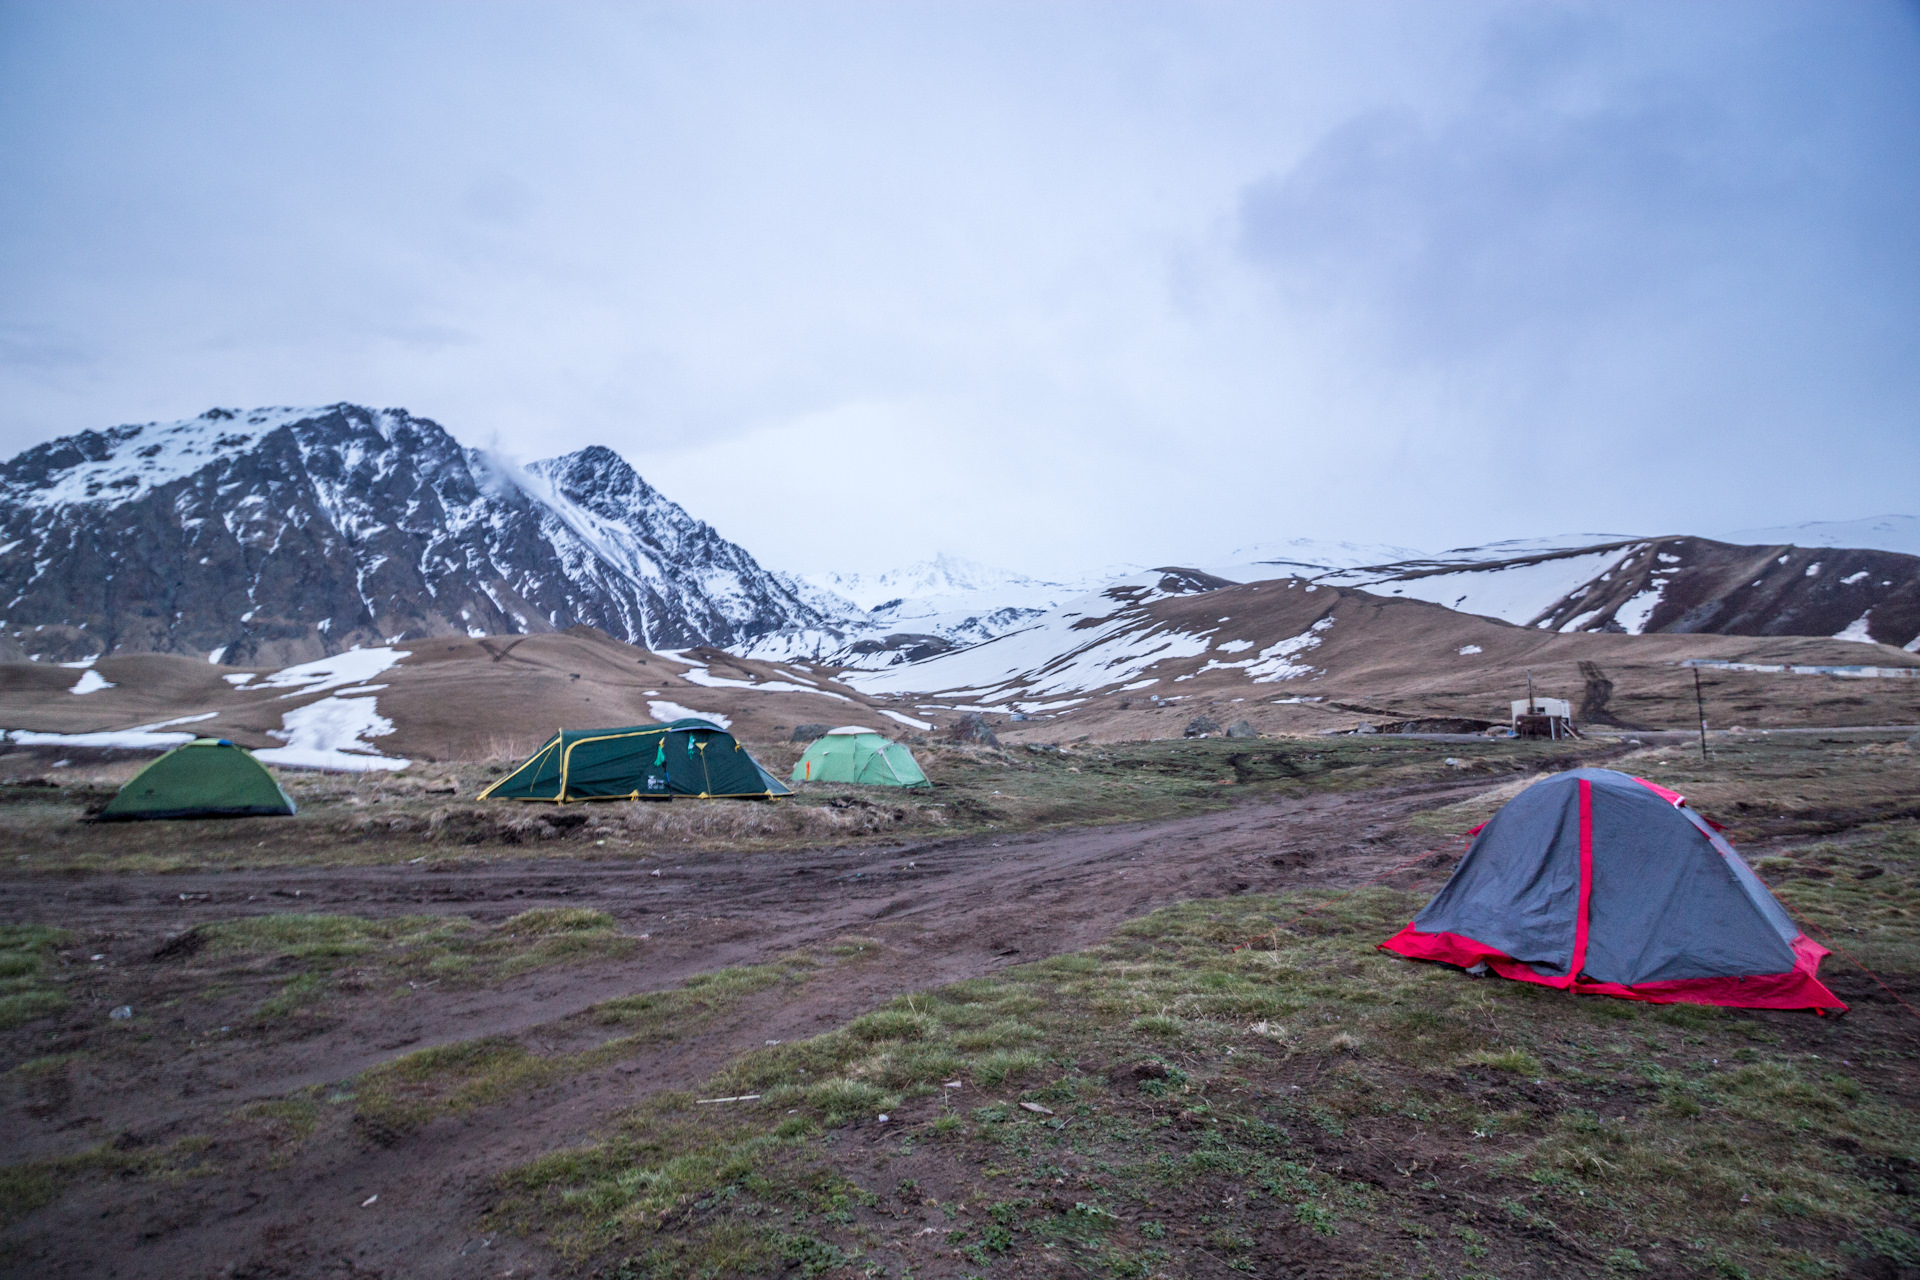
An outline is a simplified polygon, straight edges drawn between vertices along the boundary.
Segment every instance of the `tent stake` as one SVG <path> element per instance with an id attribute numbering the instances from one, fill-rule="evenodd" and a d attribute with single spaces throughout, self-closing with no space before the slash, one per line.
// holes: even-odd
<path id="1" fill-rule="evenodd" d="M 1697 666 L 1693 670 L 1699 726 L 1701 753 L 1703 762 L 1707 761 L 1708 754 L 1706 722 L 1699 670 Z"/>

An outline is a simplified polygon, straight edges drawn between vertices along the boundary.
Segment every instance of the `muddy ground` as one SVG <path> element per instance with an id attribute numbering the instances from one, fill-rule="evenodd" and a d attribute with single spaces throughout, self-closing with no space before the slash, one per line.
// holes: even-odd
<path id="1" fill-rule="evenodd" d="M 1120 923 L 1173 900 L 1359 881 L 1456 844 L 1398 826 L 1408 816 L 1485 787 L 1469 782 L 1265 802 L 1173 822 L 870 848 L 593 863 L 525 861 L 445 868 L 350 867 L 0 882 L 0 919 L 57 922 L 79 939 L 75 961 L 94 965 L 65 1024 L 33 1047 L 39 1054 L 89 1053 L 60 1099 L 15 1099 L 0 1142 L 0 1161 L 10 1163 L 74 1150 L 84 1137 L 144 1148 L 221 1131 L 235 1111 L 316 1085 L 339 1085 L 396 1053 L 485 1036 L 518 1035 L 610 998 L 859 936 L 875 945 L 837 962 L 833 980 L 752 996 L 710 1028 L 610 1069 L 573 1078 L 506 1115 L 445 1119 L 387 1146 L 349 1129 L 281 1171 L 261 1143 L 215 1137 L 206 1171 L 162 1185 L 128 1179 L 87 1181 L 6 1231 L 10 1264 L 45 1276 L 410 1275 L 547 1274 L 553 1263 L 527 1242 L 496 1238 L 485 1250 L 487 1270 L 460 1248 L 475 1241 L 494 1173 L 581 1139 L 590 1126 L 647 1091 L 692 1086 L 743 1049 L 827 1030 L 896 995 L 1092 944 Z M 537 907 L 593 908 L 613 915 L 626 935 L 647 935 L 631 959 L 537 972 L 492 987 L 340 1002 L 323 1024 L 244 1028 L 244 1011 L 270 990 L 273 974 L 224 978 L 234 989 L 223 1003 L 198 1000 L 208 977 L 166 946 L 197 923 L 273 908 L 366 917 L 451 913 L 488 923 Z M 94 1054 L 100 1038 L 149 1035 L 138 1053 Z M 124 1030 L 105 1018 L 118 1005 L 137 1011 Z"/>
<path id="2" fill-rule="evenodd" d="M 0 1032 L 7 1072 L 0 1149 L 14 1219 L 0 1230 L 0 1269 L 35 1276 L 545 1276 L 579 1272 L 540 1239 L 487 1229 L 505 1174 L 543 1155 L 593 1141 L 625 1107 L 706 1081 L 749 1050 L 827 1032 L 902 995 L 1099 944 L 1121 925 L 1174 902 L 1386 883 L 1413 890 L 1438 884 L 1464 847 L 1460 837 L 1493 777 L 1464 773 L 1348 792 L 1250 796 L 1223 809 L 1144 823 L 908 839 L 882 844 L 607 857 L 460 857 L 457 850 L 388 865 L 278 866 L 149 874 L 0 873 L 0 922 L 62 929 L 54 959 L 65 1007 Z M 564 911 L 603 914 L 610 922 L 577 951 L 500 953 L 504 967 L 437 977 L 346 949 L 326 960 L 312 998 L 289 1002 L 308 961 L 284 951 L 219 951 L 220 922 L 267 914 L 457 922 L 506 947 L 518 920 Z M 481 1041 L 589 1062 L 470 1109 L 442 1109 L 411 1125 L 382 1125 L 354 1092 L 401 1055 Z M 1740 836 L 1750 859 L 1828 831 L 1894 816 L 1910 766 L 1905 747 L 1837 743 L 1896 780 L 1849 810 L 1827 807 L 1827 764 L 1793 765 L 1806 796 L 1792 815 L 1756 811 Z M 619 996 L 671 990 L 716 971 L 785 964 L 784 976 L 700 1008 L 599 1059 L 623 1029 L 594 1013 Z M 1792 1034 L 1854 1044 L 1865 1024 L 1808 1024 Z M 1846 999 L 1872 1003 L 1878 993 L 1857 972 L 1833 980 Z M 932 1274 L 967 1269 L 955 1255 Z"/>

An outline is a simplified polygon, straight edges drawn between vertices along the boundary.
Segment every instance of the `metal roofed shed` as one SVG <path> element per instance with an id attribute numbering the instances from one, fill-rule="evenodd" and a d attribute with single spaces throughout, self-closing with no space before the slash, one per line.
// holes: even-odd
<path id="1" fill-rule="evenodd" d="M 1531 697 L 1511 702 L 1511 725 L 1515 735 L 1524 738 L 1572 738 L 1580 736 L 1574 726 L 1572 718 L 1572 705 L 1569 700 L 1544 697 Z"/>

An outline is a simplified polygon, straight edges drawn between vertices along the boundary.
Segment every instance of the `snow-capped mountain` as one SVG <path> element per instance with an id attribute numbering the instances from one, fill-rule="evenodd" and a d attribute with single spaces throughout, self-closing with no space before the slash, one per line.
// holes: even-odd
<path id="1" fill-rule="evenodd" d="M 744 656 L 768 659 L 804 658 L 843 666 L 881 668 L 984 642 L 1022 627 L 1065 602 L 1137 569 L 1121 566 L 1071 582 L 1049 581 L 943 553 L 930 560 L 879 573 L 829 572 L 808 575 L 802 581 L 817 592 L 818 608 L 834 620 L 830 631 L 786 633 L 761 637 L 732 648 Z"/>
<path id="2" fill-rule="evenodd" d="M 117 650 L 204 654 L 231 663 L 298 661 L 350 648 L 433 636 L 539 632 L 586 624 L 650 648 L 735 643 L 771 632 L 831 625 L 809 591 L 774 573 L 656 491 L 613 451 L 597 446 L 521 469 L 459 443 L 438 424 L 404 411 L 341 404 L 315 409 L 214 410 L 188 421 L 122 426 L 51 441 L 0 465 L 0 644 L 15 655 L 73 658 Z"/>

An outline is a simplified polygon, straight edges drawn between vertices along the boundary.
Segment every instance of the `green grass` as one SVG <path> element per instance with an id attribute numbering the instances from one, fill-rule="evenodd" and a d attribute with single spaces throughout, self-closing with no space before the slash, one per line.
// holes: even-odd
<path id="1" fill-rule="evenodd" d="M 1870 1038 L 1847 1066 L 1797 1041 L 1802 1016 L 1629 1003 L 1556 992 L 1391 958 L 1373 948 L 1418 906 L 1420 895 L 1370 888 L 1338 896 L 1246 897 L 1172 907 L 1124 927 L 1107 945 L 891 1002 L 834 1033 L 752 1052 L 702 1086 L 697 1096 L 763 1095 L 758 1103 L 708 1108 L 686 1094 L 657 1098 L 627 1114 L 600 1140 L 529 1164 L 504 1178 L 497 1223 L 542 1238 L 579 1262 L 670 1276 L 748 1274 L 827 1249 L 894 1275 L 920 1255 L 887 1233 L 889 1194 L 868 1146 L 848 1147 L 844 1128 L 890 1114 L 902 1153 L 936 1143 L 972 1224 L 956 1228 L 956 1246 L 975 1269 L 1015 1257 L 1024 1270 L 1153 1275 L 1203 1254 L 1254 1274 L 1273 1273 L 1296 1231 L 1385 1275 L 1529 1271 L 1550 1257 L 1586 1257 L 1597 1271 L 1673 1268 L 1723 1275 L 1828 1274 L 1847 1267 L 1858 1239 L 1912 1240 L 1885 1170 L 1915 1154 L 1920 1128 L 1897 1092 L 1883 1093 Z M 1919 869 L 1920 833 L 1911 825 L 1857 834 L 1840 861 L 1889 868 L 1884 877 L 1793 880 L 1793 898 L 1809 915 L 1880 921 L 1888 954 L 1913 942 L 1909 917 L 1875 915 Z M 980 1213 L 1000 1206 L 990 1237 Z"/>
<path id="2" fill-rule="evenodd" d="M 51 1202 L 73 1181 L 89 1175 L 108 1175 L 174 1181 L 214 1171 L 205 1156 L 211 1144 L 205 1137 L 186 1137 L 159 1148 L 125 1148 L 104 1142 L 72 1155 L 0 1166 L 0 1226 L 11 1224 L 38 1207 Z"/>
<path id="3" fill-rule="evenodd" d="M 490 929 L 463 917 L 413 916 L 381 918 L 312 914 L 263 915 L 200 925 L 197 930 L 206 940 L 202 960 L 276 960 L 299 971 L 255 1010 L 256 1017 L 270 1022 L 321 1006 L 334 992 L 333 976 L 351 967 L 362 983 L 373 981 L 397 988 L 437 983 L 474 988 L 517 974 L 560 964 L 625 957 L 639 945 L 636 939 L 620 934 L 613 918 L 601 912 L 569 908 L 543 908 L 523 912 Z"/>
<path id="4" fill-rule="evenodd" d="M 562 1052 L 539 1050 L 519 1038 L 493 1037 L 435 1047 L 407 1054 L 363 1073 L 356 1083 L 356 1120 L 383 1139 L 415 1129 L 438 1116 L 466 1111 L 526 1093 L 530 1089 L 575 1073 L 611 1065 L 647 1047 L 668 1042 L 706 1026 L 755 993 L 808 980 L 820 966 L 812 958 L 796 955 L 771 964 L 739 967 L 696 976 L 678 988 L 603 1001 L 559 1025 L 542 1028 L 542 1034 L 589 1032 L 590 1047 Z"/>
<path id="5" fill-rule="evenodd" d="M 5 1030 L 61 1009 L 66 1005 L 66 997 L 55 984 L 57 969 L 56 949 L 65 937 L 63 930 L 39 925 L 0 925 L 0 1030 Z"/>

